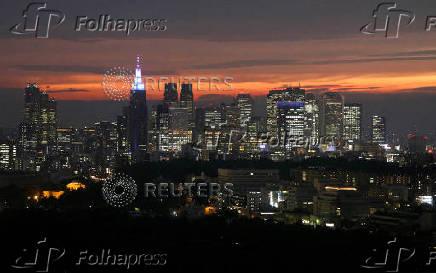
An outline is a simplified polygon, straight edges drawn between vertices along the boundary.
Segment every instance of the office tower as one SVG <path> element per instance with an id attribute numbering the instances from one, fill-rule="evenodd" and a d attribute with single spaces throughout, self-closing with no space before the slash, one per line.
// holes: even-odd
<path id="1" fill-rule="evenodd" d="M 254 158 L 258 157 L 258 153 L 262 152 L 266 148 L 261 145 L 266 145 L 266 141 L 261 137 L 263 132 L 264 133 L 266 129 L 265 123 L 266 123 L 265 119 L 258 117 L 253 117 L 251 121 L 248 124 L 246 131 L 241 139 L 241 145 L 238 149 L 245 154 L 244 158 Z"/>
<path id="2" fill-rule="evenodd" d="M 192 84 L 189 84 L 185 83 L 181 85 L 180 102 L 180 107 L 182 108 L 186 108 L 189 122 L 189 127 L 192 129 L 194 126 L 194 104 L 192 88 Z"/>
<path id="3" fill-rule="evenodd" d="M 380 116 L 374 115 L 371 118 L 371 138 L 372 142 L 380 144 L 385 144 L 386 142 L 386 127 L 385 118 Z"/>
<path id="4" fill-rule="evenodd" d="M 129 139 L 130 149 L 132 154 L 132 158 L 135 162 L 144 160 L 147 149 L 147 136 L 148 132 L 147 121 L 147 112 L 146 91 L 142 80 L 141 69 L 138 56 L 137 61 L 134 83 L 131 90 L 131 93 L 129 109 L 129 120 L 128 124 L 129 130 Z"/>
<path id="5" fill-rule="evenodd" d="M 128 126 L 128 120 L 129 108 L 127 107 L 123 107 L 123 110 L 121 115 L 117 116 L 117 152 L 119 156 L 124 157 L 125 157 L 130 161 L 131 159 L 129 147 Z"/>
<path id="6" fill-rule="evenodd" d="M 178 101 L 177 84 L 175 83 L 165 83 L 164 100 L 164 101 L 170 108 L 179 106 L 178 105 Z"/>
<path id="7" fill-rule="evenodd" d="M 182 151 L 182 147 L 187 144 L 192 142 L 192 121 L 189 115 L 189 111 L 187 108 L 177 107 L 169 108 L 169 128 L 168 132 L 169 144 L 169 149 L 168 147 L 169 152 L 178 153 Z"/>
<path id="8" fill-rule="evenodd" d="M 271 139 L 278 139 L 277 113 L 277 102 L 281 100 L 282 96 L 283 90 L 271 90 L 267 96 L 267 126 L 267 137 Z"/>
<path id="9" fill-rule="evenodd" d="M 152 112 L 152 119 L 151 117 L 152 122 L 151 127 L 152 127 L 151 140 L 151 152 L 165 152 L 169 151 L 169 136 L 170 116 L 170 112 L 168 104 L 164 103 L 153 107 Z"/>
<path id="10" fill-rule="evenodd" d="M 221 131 L 218 148 L 218 154 L 222 154 L 224 159 L 231 153 L 235 153 L 239 147 L 239 141 L 240 137 L 243 133 L 240 129 L 239 125 L 238 114 L 238 109 L 235 103 L 226 104 L 222 103 L 220 106 L 221 118 L 222 123 L 221 126 Z"/>
<path id="11" fill-rule="evenodd" d="M 202 108 L 196 108 L 195 111 L 194 119 L 195 119 L 194 125 L 195 127 L 193 137 L 193 143 L 196 145 L 202 141 L 202 137 L 204 132 L 205 120 L 205 110 Z"/>
<path id="12" fill-rule="evenodd" d="M 277 103 L 277 121 L 279 141 L 286 151 L 290 151 L 294 148 L 303 147 L 305 146 L 304 139 L 304 132 L 306 127 L 305 120 L 305 90 L 298 88 L 289 88 L 283 91 L 282 98 Z"/>
<path id="13" fill-rule="evenodd" d="M 56 103 L 53 98 L 51 98 L 44 92 L 39 89 L 36 83 L 31 84 L 29 83 L 25 89 L 25 104 L 23 124 L 27 127 L 27 140 L 29 145 L 37 149 L 42 149 L 47 153 L 56 147 Z"/>
<path id="14" fill-rule="evenodd" d="M 17 163 L 17 146 L 15 142 L 7 139 L 1 136 L 0 137 L 0 170 L 15 170 L 18 168 Z"/>
<path id="15" fill-rule="evenodd" d="M 337 140 L 341 140 L 342 136 L 343 128 L 343 98 L 340 94 L 332 92 L 328 92 L 323 94 L 322 99 L 321 132 L 321 136 L 326 137 L 326 141 Z"/>
<path id="16" fill-rule="evenodd" d="M 57 148 L 58 152 L 63 153 L 72 153 L 73 151 L 72 143 L 75 132 L 76 131 L 72 128 L 58 128 L 57 131 L 58 140 L 57 143 Z"/>
<path id="17" fill-rule="evenodd" d="M 21 165 L 25 170 L 40 171 L 42 163 L 46 158 L 46 156 L 50 154 L 56 149 L 57 131 L 56 102 L 45 93 L 39 89 L 36 83 L 28 83 L 25 89 L 24 100 L 24 118 L 19 127 L 19 156 L 22 161 Z"/>
<path id="18" fill-rule="evenodd" d="M 238 116 L 239 124 L 240 128 L 246 128 L 246 127 L 248 123 L 251 119 L 253 114 L 253 101 L 250 95 L 248 94 L 238 94 L 236 98 L 236 104 L 238 111 Z"/>
<path id="19" fill-rule="evenodd" d="M 209 151 L 216 151 L 219 142 L 219 138 L 221 133 L 222 119 L 222 114 L 219 108 L 205 108 L 204 127 L 204 136 L 203 138 L 204 148 Z"/>
<path id="20" fill-rule="evenodd" d="M 314 94 L 310 93 L 306 93 L 305 98 L 306 125 L 306 129 L 305 136 L 307 137 L 309 145 L 313 147 L 317 145 L 319 141 L 320 133 L 320 111 L 319 102 L 317 98 Z"/>
<path id="21" fill-rule="evenodd" d="M 111 168 L 115 167 L 117 151 L 118 141 L 117 123 L 105 121 L 94 123 L 94 127 L 96 135 L 96 143 L 95 162 L 97 167 L 102 171 L 106 168 Z"/>
<path id="22" fill-rule="evenodd" d="M 220 109 L 218 108 L 212 107 L 214 108 L 209 108 L 205 109 L 205 113 L 204 126 L 205 130 L 219 130 L 221 129 L 222 121 L 222 115 Z"/>
<path id="23" fill-rule="evenodd" d="M 354 140 L 359 141 L 361 138 L 361 124 L 362 110 L 362 106 L 361 104 L 353 103 L 349 103 L 351 104 L 346 104 L 344 105 L 343 132 L 343 136 L 345 140 Z"/>

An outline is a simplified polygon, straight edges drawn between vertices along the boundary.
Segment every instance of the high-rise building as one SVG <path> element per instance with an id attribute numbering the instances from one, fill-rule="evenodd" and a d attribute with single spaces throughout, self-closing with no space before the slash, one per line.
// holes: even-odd
<path id="1" fill-rule="evenodd" d="M 385 118 L 381 116 L 373 115 L 371 118 L 371 138 L 372 142 L 380 144 L 385 144 L 386 142 L 386 127 Z"/>
<path id="2" fill-rule="evenodd" d="M 28 83 L 25 89 L 24 100 L 24 118 L 19 128 L 19 156 L 22 161 L 22 168 L 39 172 L 42 162 L 47 158 L 45 157 L 56 150 L 57 134 L 57 118 L 56 103 L 54 99 L 49 97 L 44 91 L 41 91 L 36 83 Z"/>
<path id="3" fill-rule="evenodd" d="M 266 108 L 267 114 L 267 122 L 266 126 L 267 132 L 267 137 L 271 139 L 278 139 L 278 135 L 277 114 L 277 102 L 281 100 L 282 96 L 283 90 L 271 90 L 267 96 L 267 110 Z"/>
<path id="4" fill-rule="evenodd" d="M 18 166 L 17 163 L 17 147 L 16 143 L 10 140 L 3 138 L 0 135 L 0 170 L 16 170 Z"/>
<path id="5" fill-rule="evenodd" d="M 189 126 L 191 130 L 194 125 L 194 104 L 192 88 L 192 84 L 184 83 L 181 85 L 180 102 L 180 108 L 184 108 L 187 109 L 187 113 L 189 122 Z"/>
<path id="6" fill-rule="evenodd" d="M 321 124 L 321 136 L 326 137 L 328 141 L 335 140 L 339 140 L 342 138 L 343 128 L 343 97 L 338 93 L 332 92 L 328 92 L 323 94 L 322 99 Z"/>
<path id="7" fill-rule="evenodd" d="M 236 98 L 236 104 L 238 111 L 238 116 L 239 124 L 240 128 L 246 128 L 248 124 L 251 120 L 253 115 L 253 101 L 250 95 L 248 94 L 238 94 Z"/>
<path id="8" fill-rule="evenodd" d="M 117 123 L 115 122 L 102 121 L 94 124 L 94 128 L 96 133 L 96 148 L 95 159 L 96 167 L 101 169 L 102 172 L 106 168 L 114 168 L 116 163 L 116 159 L 118 144 L 118 138 Z"/>
<path id="9" fill-rule="evenodd" d="M 151 136 L 150 143 L 150 150 L 153 152 L 165 152 L 169 151 L 169 140 L 170 118 L 170 112 L 168 104 L 164 103 L 153 107 L 152 112 L 151 125 L 152 131 L 150 135 Z"/>
<path id="10" fill-rule="evenodd" d="M 147 121 L 147 111 L 146 92 L 142 78 L 140 65 L 138 56 L 137 61 L 134 84 L 133 85 L 131 91 L 130 103 L 129 108 L 129 120 L 128 124 L 129 130 L 129 139 L 130 149 L 132 153 L 132 157 L 134 161 L 141 161 L 145 159 L 145 155 L 147 150 L 147 136 L 148 132 Z"/>
<path id="11" fill-rule="evenodd" d="M 359 141 L 361 138 L 361 125 L 362 109 L 362 105 L 360 104 L 355 103 L 351 103 L 349 104 L 345 104 L 344 106 L 343 129 L 343 135 L 344 139 L 349 140 L 355 140 Z"/>
<path id="12" fill-rule="evenodd" d="M 177 84 L 175 83 L 165 83 L 164 100 L 164 101 L 170 108 L 177 107 L 178 105 L 178 99 Z"/>
<path id="13" fill-rule="evenodd" d="M 118 155 L 125 158 L 129 161 L 131 160 L 131 156 L 129 147 L 128 126 L 128 122 L 129 108 L 127 107 L 123 107 L 123 109 L 122 114 L 117 117 L 117 133 L 118 137 L 117 144 L 117 151 Z"/>
<path id="14" fill-rule="evenodd" d="M 204 140 L 203 142 L 206 150 L 211 151 L 216 151 L 218 145 L 221 132 L 222 120 L 222 114 L 219 108 L 209 108 L 205 110 L 204 125 Z"/>
<path id="15" fill-rule="evenodd" d="M 306 93 L 305 98 L 306 125 L 306 131 L 305 135 L 308 139 L 308 142 L 312 147 L 317 145 L 319 140 L 320 134 L 320 111 L 319 102 L 317 98 L 314 94 L 310 93 Z"/>
<path id="16" fill-rule="evenodd" d="M 305 107 L 305 90 L 298 88 L 289 88 L 283 91 L 281 100 L 277 101 L 277 112 L 279 137 L 279 141 L 286 151 L 292 150 L 293 148 L 304 147 L 304 134 L 306 126 Z"/>

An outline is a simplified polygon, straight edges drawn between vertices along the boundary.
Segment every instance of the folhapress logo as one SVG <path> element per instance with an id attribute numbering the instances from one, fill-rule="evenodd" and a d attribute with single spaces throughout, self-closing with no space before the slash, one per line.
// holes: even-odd
<path id="1" fill-rule="evenodd" d="M 388 38 L 398 38 L 401 24 L 403 18 L 407 18 L 407 25 L 412 24 L 415 19 L 415 14 L 410 11 L 399 9 L 397 9 L 397 4 L 394 2 L 387 3 L 383 3 L 379 4 L 373 12 L 373 22 L 363 26 L 360 31 L 365 34 L 374 34 L 377 32 L 384 32 L 387 39 Z"/>
<path id="2" fill-rule="evenodd" d="M 20 23 L 15 25 L 9 30 L 11 33 L 21 35 L 26 34 L 30 34 L 34 33 L 36 38 L 48 38 L 49 36 L 50 28 L 58 26 L 64 22 L 65 18 L 65 14 L 60 11 L 51 9 L 47 9 L 47 3 L 35 2 L 29 4 L 23 12 L 24 21 Z"/>
<path id="3" fill-rule="evenodd" d="M 50 272 L 50 265 L 59 260 L 65 255 L 65 249 L 52 248 L 47 246 L 47 237 L 42 240 L 37 242 L 36 248 L 28 250 L 27 248 L 23 250 L 22 256 L 19 256 L 11 266 L 12 268 L 17 269 L 31 270 L 37 272 L 43 272 L 47 273 Z"/>

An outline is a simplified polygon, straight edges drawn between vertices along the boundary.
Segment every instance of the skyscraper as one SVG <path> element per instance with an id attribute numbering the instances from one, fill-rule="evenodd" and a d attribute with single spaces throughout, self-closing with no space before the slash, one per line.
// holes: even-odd
<path id="1" fill-rule="evenodd" d="M 306 125 L 305 122 L 305 90 L 298 88 L 289 88 L 283 91 L 281 100 L 277 101 L 277 116 L 278 120 L 277 122 L 279 134 L 279 140 L 287 152 L 293 149 L 293 148 L 304 147 L 304 133 Z"/>
<path id="2" fill-rule="evenodd" d="M 248 94 L 238 94 L 236 98 L 236 104 L 238 111 L 238 116 L 239 124 L 240 128 L 246 128 L 249 122 L 251 121 L 253 113 L 253 101 L 250 95 Z"/>
<path id="3" fill-rule="evenodd" d="M 344 104 L 344 116 L 343 123 L 344 121 L 343 131 L 343 135 L 344 139 L 349 140 L 355 140 L 359 141 L 361 138 L 361 123 L 362 109 L 362 105 L 360 104 L 354 103 Z"/>
<path id="4" fill-rule="evenodd" d="M 277 113 L 277 102 L 281 100 L 282 96 L 283 90 L 271 90 L 267 96 L 267 110 L 266 108 L 267 114 L 267 122 L 266 126 L 267 132 L 267 137 L 271 139 L 278 139 Z"/>
<path id="5" fill-rule="evenodd" d="M 130 148 L 132 153 L 132 157 L 134 161 L 141 161 L 145 159 L 145 154 L 147 150 L 147 136 L 148 132 L 147 123 L 147 114 L 146 91 L 142 80 L 141 69 L 138 56 L 137 61 L 134 83 L 131 90 L 131 93 L 129 109 L 129 120 L 128 124 L 129 130 L 129 138 Z"/>
<path id="6" fill-rule="evenodd" d="M 152 114 L 152 126 L 151 124 L 152 130 L 150 143 L 151 151 L 154 152 L 165 152 L 169 151 L 169 138 L 170 116 L 170 112 L 168 104 L 163 103 L 153 107 Z"/>
<path id="7" fill-rule="evenodd" d="M 192 129 L 194 122 L 194 108 L 193 99 L 192 84 L 189 84 L 185 83 L 181 85 L 180 102 L 180 107 L 182 108 L 186 108 L 187 110 L 188 117 L 189 121 L 189 125 Z"/>
<path id="8" fill-rule="evenodd" d="M 178 105 L 178 99 L 177 84 L 175 83 L 165 83 L 164 100 L 164 101 L 170 108 L 177 107 Z"/>
<path id="9" fill-rule="evenodd" d="M 314 94 L 310 93 L 306 93 L 305 98 L 306 125 L 306 130 L 305 135 L 308 139 L 311 146 L 314 146 L 318 144 L 320 133 L 320 110 L 319 103 L 317 98 Z"/>
<path id="10" fill-rule="evenodd" d="M 380 144 L 382 144 L 386 143 L 386 127 L 385 118 L 381 116 L 373 115 L 371 118 L 371 138 L 372 142 Z"/>
<path id="11" fill-rule="evenodd" d="M 340 140 L 342 136 L 343 130 L 343 97 L 338 93 L 328 92 L 323 94 L 322 98 L 321 125 L 321 136 L 327 137 L 328 141 L 333 140 Z"/>
<path id="12" fill-rule="evenodd" d="M 23 161 L 23 168 L 27 169 L 39 171 L 41 164 L 45 159 L 46 156 L 56 149 L 57 135 L 57 114 L 56 103 L 54 99 L 49 97 L 45 92 L 41 91 L 36 83 L 28 83 L 25 89 L 24 100 L 24 117 L 23 121 L 20 125 L 19 132 L 19 153 L 20 157 Z"/>

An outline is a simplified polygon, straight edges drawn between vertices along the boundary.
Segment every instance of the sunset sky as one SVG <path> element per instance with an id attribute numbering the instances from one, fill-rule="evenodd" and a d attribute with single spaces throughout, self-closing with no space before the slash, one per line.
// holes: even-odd
<path id="1" fill-rule="evenodd" d="M 31 35 L 14 35 L 8 32 L 9 27 L 22 21 L 21 13 L 30 1 L 4 0 L 0 5 L 0 25 L 3 30 L 0 34 L 0 92 L 15 89 L 22 89 L 26 82 L 37 82 L 58 100 L 106 100 L 101 84 L 104 72 L 119 65 L 134 70 L 136 55 L 143 55 L 143 75 L 157 77 L 233 77 L 233 91 L 198 91 L 194 90 L 196 97 L 211 94 L 233 95 L 237 93 L 264 94 L 274 88 L 299 85 L 314 92 L 334 91 L 371 96 L 375 94 L 412 94 L 425 97 L 436 92 L 436 29 L 430 33 L 425 31 L 426 16 L 436 15 L 436 2 L 431 0 L 409 1 L 397 1 L 398 8 L 415 12 L 416 20 L 410 25 L 402 24 L 399 39 L 386 39 L 383 33 L 368 35 L 360 33 L 360 28 L 372 21 L 371 14 L 380 1 L 340 1 L 336 0 L 234 1 L 153 1 L 134 0 L 126 2 L 116 1 L 47 1 L 49 8 L 59 10 L 66 14 L 65 23 L 51 30 L 49 39 L 36 39 Z M 102 14 L 108 14 L 113 18 L 162 18 L 167 20 L 167 31 L 153 33 L 140 30 L 128 36 L 121 32 L 74 32 L 77 15 L 95 18 Z M 162 91 L 148 91 L 148 99 L 154 100 L 162 98 Z"/>

